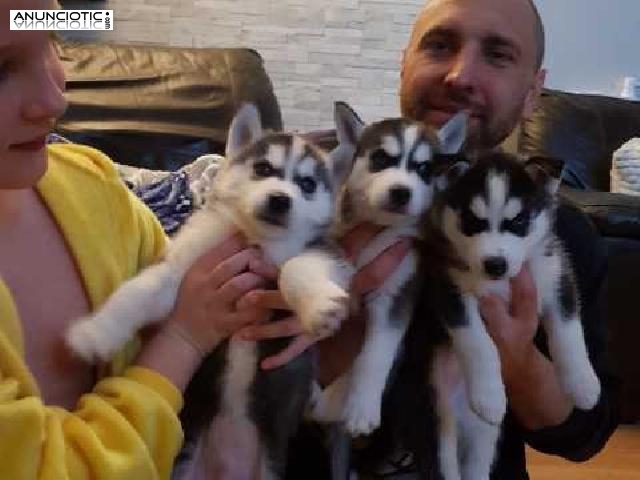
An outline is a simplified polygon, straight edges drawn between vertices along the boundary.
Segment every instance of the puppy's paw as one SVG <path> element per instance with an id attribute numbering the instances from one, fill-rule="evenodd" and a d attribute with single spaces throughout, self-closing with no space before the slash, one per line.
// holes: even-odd
<path id="1" fill-rule="evenodd" d="M 482 420 L 492 425 L 499 426 L 501 423 L 506 413 L 507 403 L 505 388 L 502 381 L 495 381 L 473 382 L 469 390 L 469 400 L 471 410 Z"/>
<path id="2" fill-rule="evenodd" d="M 315 392 L 312 405 L 309 413 L 309 417 L 318 422 L 327 423 L 341 422 L 344 410 L 346 398 L 348 393 L 349 383 L 348 375 L 343 375 L 323 390 Z"/>
<path id="3" fill-rule="evenodd" d="M 588 365 L 583 368 L 577 369 L 577 371 L 573 371 L 566 375 L 561 375 L 561 382 L 565 390 L 573 399 L 576 407 L 582 410 L 590 410 L 596 405 L 599 399 L 601 391 L 601 387 L 600 382 L 591 365 Z"/>
<path id="4" fill-rule="evenodd" d="M 81 318 L 70 327 L 66 334 L 66 343 L 72 352 L 85 361 L 89 363 L 95 363 L 109 360 L 113 355 L 123 344 L 122 340 L 104 329 L 102 322 L 98 321 L 97 317 L 91 316 Z"/>
<path id="5" fill-rule="evenodd" d="M 316 335 L 323 337 L 329 336 L 337 331 L 344 320 L 348 317 L 349 311 L 349 298 L 347 293 L 341 290 L 337 289 L 330 295 L 323 295 L 321 293 L 311 300 L 301 317 L 301 322 L 306 329 Z"/>
<path id="6" fill-rule="evenodd" d="M 346 430 L 353 436 L 368 435 L 380 426 L 381 416 L 381 399 L 374 395 L 359 394 L 354 392 L 347 398 L 343 418 Z"/>

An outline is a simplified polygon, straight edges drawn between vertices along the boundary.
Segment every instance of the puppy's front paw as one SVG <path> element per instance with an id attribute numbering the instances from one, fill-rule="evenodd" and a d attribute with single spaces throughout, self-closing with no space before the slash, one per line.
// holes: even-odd
<path id="1" fill-rule="evenodd" d="M 498 426 L 501 424 L 507 409 L 507 399 L 504 385 L 501 381 L 491 380 L 493 381 L 476 382 L 472 383 L 470 388 L 469 395 L 470 408 L 476 415 L 484 421 L 492 425 Z"/>
<path id="2" fill-rule="evenodd" d="M 347 293 L 339 289 L 335 289 L 337 292 L 324 296 L 321 294 L 310 300 L 309 304 L 305 309 L 301 317 L 301 321 L 304 327 L 309 331 L 321 337 L 329 336 L 338 330 L 343 320 L 347 319 L 349 312 L 349 298 Z"/>
<path id="3" fill-rule="evenodd" d="M 99 321 L 97 317 L 91 316 L 81 318 L 70 327 L 66 334 L 66 343 L 73 353 L 89 363 L 95 363 L 99 361 L 108 361 L 113 355 L 122 345 L 123 341 L 110 332 L 103 328 L 103 322 Z"/>
<path id="4" fill-rule="evenodd" d="M 573 398 L 576 407 L 582 410 L 590 410 L 596 405 L 599 399 L 601 391 L 601 386 L 598 378 L 590 364 L 586 366 L 561 377 L 561 382 L 564 387 L 566 392 Z"/>
<path id="5" fill-rule="evenodd" d="M 346 430 L 353 436 L 366 435 L 370 434 L 380 425 L 381 411 L 381 399 L 374 394 L 370 395 L 362 392 L 353 392 L 349 396 L 346 403 L 343 418 Z"/>

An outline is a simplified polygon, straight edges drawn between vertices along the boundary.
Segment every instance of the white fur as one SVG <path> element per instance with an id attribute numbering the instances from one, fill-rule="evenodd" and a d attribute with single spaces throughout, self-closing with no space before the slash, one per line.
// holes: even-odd
<path id="1" fill-rule="evenodd" d="M 85 360 L 108 360 L 138 329 L 167 317 L 173 307 L 182 278 L 196 259 L 238 229 L 244 233 L 250 243 L 261 247 L 266 258 L 282 268 L 279 280 L 282 293 L 309 331 L 334 331 L 348 314 L 347 290 L 353 269 L 338 257 L 305 250 L 306 245 L 318 235 L 326 232 L 333 214 L 335 199 L 333 193 L 319 186 L 311 199 L 305 198 L 293 181 L 294 168 L 288 168 L 284 179 L 271 177 L 257 181 L 252 179 L 252 159 L 235 163 L 232 158 L 263 135 L 256 107 L 246 106 L 241 109 L 232 123 L 228 143 L 228 156 L 217 173 L 208 204 L 192 216 L 169 245 L 165 259 L 126 282 L 92 315 L 81 319 L 72 326 L 67 336 L 68 345 Z M 247 421 L 250 387 L 256 374 L 256 347 L 254 342 L 230 340 L 227 366 L 222 379 L 222 396 L 220 416 L 242 423 Z M 292 205 L 286 226 L 275 226 L 260 220 L 258 214 L 271 193 L 286 194 L 292 199 Z M 286 152 L 279 146 L 270 145 L 268 158 L 277 169 L 287 165 Z M 330 171 L 346 158 L 320 152 Z M 290 155 L 298 155 L 303 151 L 304 141 L 296 136 Z M 304 160 L 300 167 L 308 170 L 309 160 Z"/>
<path id="2" fill-rule="evenodd" d="M 382 398 L 389 374 L 413 312 L 413 298 L 398 298 L 407 283 L 414 280 L 417 266 L 417 256 L 415 251 L 411 251 L 381 287 L 366 297 L 367 324 L 365 340 L 361 351 L 350 369 L 329 386 L 319 398 L 312 409 L 311 416 L 320 421 L 343 421 L 347 431 L 353 435 L 369 434 L 380 425 Z M 409 156 L 419 139 L 419 125 L 413 124 L 407 126 L 398 137 L 382 136 L 380 142 L 388 152 L 398 144 L 397 150 L 403 154 L 398 168 L 388 168 L 372 174 L 368 168 L 368 152 L 363 152 L 363 156 L 355 161 L 354 169 L 348 179 L 345 190 L 352 202 L 354 218 L 349 218 L 350 224 L 341 224 L 342 232 L 347 230 L 354 224 L 366 221 L 386 227 L 359 255 L 355 261 L 356 269 L 366 265 L 402 237 L 416 237 L 418 223 L 431 204 L 434 186 L 426 183 L 413 171 L 408 170 Z M 407 187 L 411 192 L 411 201 L 404 212 L 390 212 L 387 205 L 390 189 L 399 186 Z M 447 124 L 444 128 L 449 129 L 445 136 L 449 142 L 457 141 L 459 132 L 451 130 Z M 433 146 L 422 143 L 419 149 L 421 155 L 430 154 Z M 464 130 L 464 122 L 460 123 L 460 116 L 455 119 Z M 351 117 L 345 124 L 358 123 Z M 392 310 L 397 316 L 391 319 Z M 340 138 L 346 137 L 339 133 Z"/>
<path id="3" fill-rule="evenodd" d="M 440 467 L 446 480 L 487 480 L 493 462 L 501 424 L 506 410 L 506 396 L 500 372 L 500 362 L 497 350 L 486 330 L 477 306 L 477 298 L 488 293 L 497 293 L 507 301 L 510 297 L 509 278 L 515 276 L 527 261 L 538 293 L 538 309 L 547 335 L 552 359 L 562 385 L 580 409 L 589 409 L 596 405 L 600 392 L 600 383 L 589 361 L 579 315 L 564 319 L 559 297 L 561 276 L 563 272 L 562 251 L 551 245 L 557 245 L 551 231 L 551 212 L 543 211 L 534 220 L 528 235 L 523 238 L 498 230 L 502 219 L 513 219 L 522 209 L 520 200 L 508 198 L 508 177 L 490 174 L 487 183 L 489 202 L 488 206 L 480 195 L 473 198 L 471 209 L 478 217 L 489 221 L 488 231 L 467 237 L 461 233 L 458 214 L 448 207 L 443 208 L 442 229 L 470 270 L 465 272 L 450 267 L 449 276 L 460 289 L 468 325 L 449 328 L 452 348 L 461 367 L 464 379 L 464 396 L 469 401 L 457 402 L 438 391 L 437 410 L 440 420 Z M 508 262 L 507 273 L 503 279 L 491 280 L 484 275 L 482 264 L 484 258 L 502 255 Z M 458 472 L 452 467 L 454 451 L 451 424 L 455 417 L 459 427 L 455 430 L 457 449 L 465 448 L 467 452 Z M 550 256 L 545 254 L 548 248 L 555 248 Z"/>

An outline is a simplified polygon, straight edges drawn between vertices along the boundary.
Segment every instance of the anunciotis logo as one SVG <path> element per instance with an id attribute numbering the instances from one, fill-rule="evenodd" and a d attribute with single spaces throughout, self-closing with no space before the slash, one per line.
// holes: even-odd
<path id="1" fill-rule="evenodd" d="M 10 30 L 113 30 L 113 10 L 10 10 Z"/>

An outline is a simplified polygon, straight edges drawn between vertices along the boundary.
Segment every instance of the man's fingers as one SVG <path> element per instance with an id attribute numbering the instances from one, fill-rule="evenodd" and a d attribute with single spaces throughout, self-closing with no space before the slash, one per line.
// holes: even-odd
<path id="1" fill-rule="evenodd" d="M 304 334 L 294 338 L 290 344 L 282 351 L 275 355 L 265 358 L 261 363 L 261 368 L 267 370 L 279 367 L 287 363 L 299 355 L 316 342 L 316 340 L 312 336 Z"/>
<path id="2" fill-rule="evenodd" d="M 385 250 L 371 262 L 359 270 L 354 277 L 349 290 L 355 295 L 360 296 L 375 290 L 382 285 L 387 278 L 391 275 L 405 257 L 411 247 L 412 243 L 411 239 L 404 238 Z"/>
<path id="3" fill-rule="evenodd" d="M 537 316 L 537 290 L 533 278 L 526 264 L 517 275 L 511 279 L 511 312 L 514 317 L 524 317 Z"/>
<path id="4" fill-rule="evenodd" d="M 304 333 L 304 329 L 297 318 L 293 316 L 282 320 L 256 325 L 251 325 L 244 328 L 236 334 L 243 340 L 249 340 L 256 341 L 260 340 L 295 336 Z"/>
<path id="5" fill-rule="evenodd" d="M 364 223 L 358 225 L 348 232 L 341 240 L 341 244 L 347 257 L 352 262 L 370 242 L 384 227 L 374 225 L 372 224 Z"/>
<path id="6" fill-rule="evenodd" d="M 252 308 L 256 308 L 278 310 L 290 310 L 290 308 L 282 296 L 279 290 L 255 290 L 248 293 L 239 300 L 237 304 L 237 309 Z"/>
<path id="7" fill-rule="evenodd" d="M 480 313 L 483 319 L 491 331 L 494 324 L 500 325 L 504 319 L 509 317 L 508 307 L 506 302 L 496 294 L 489 294 L 480 298 L 478 304 Z"/>

